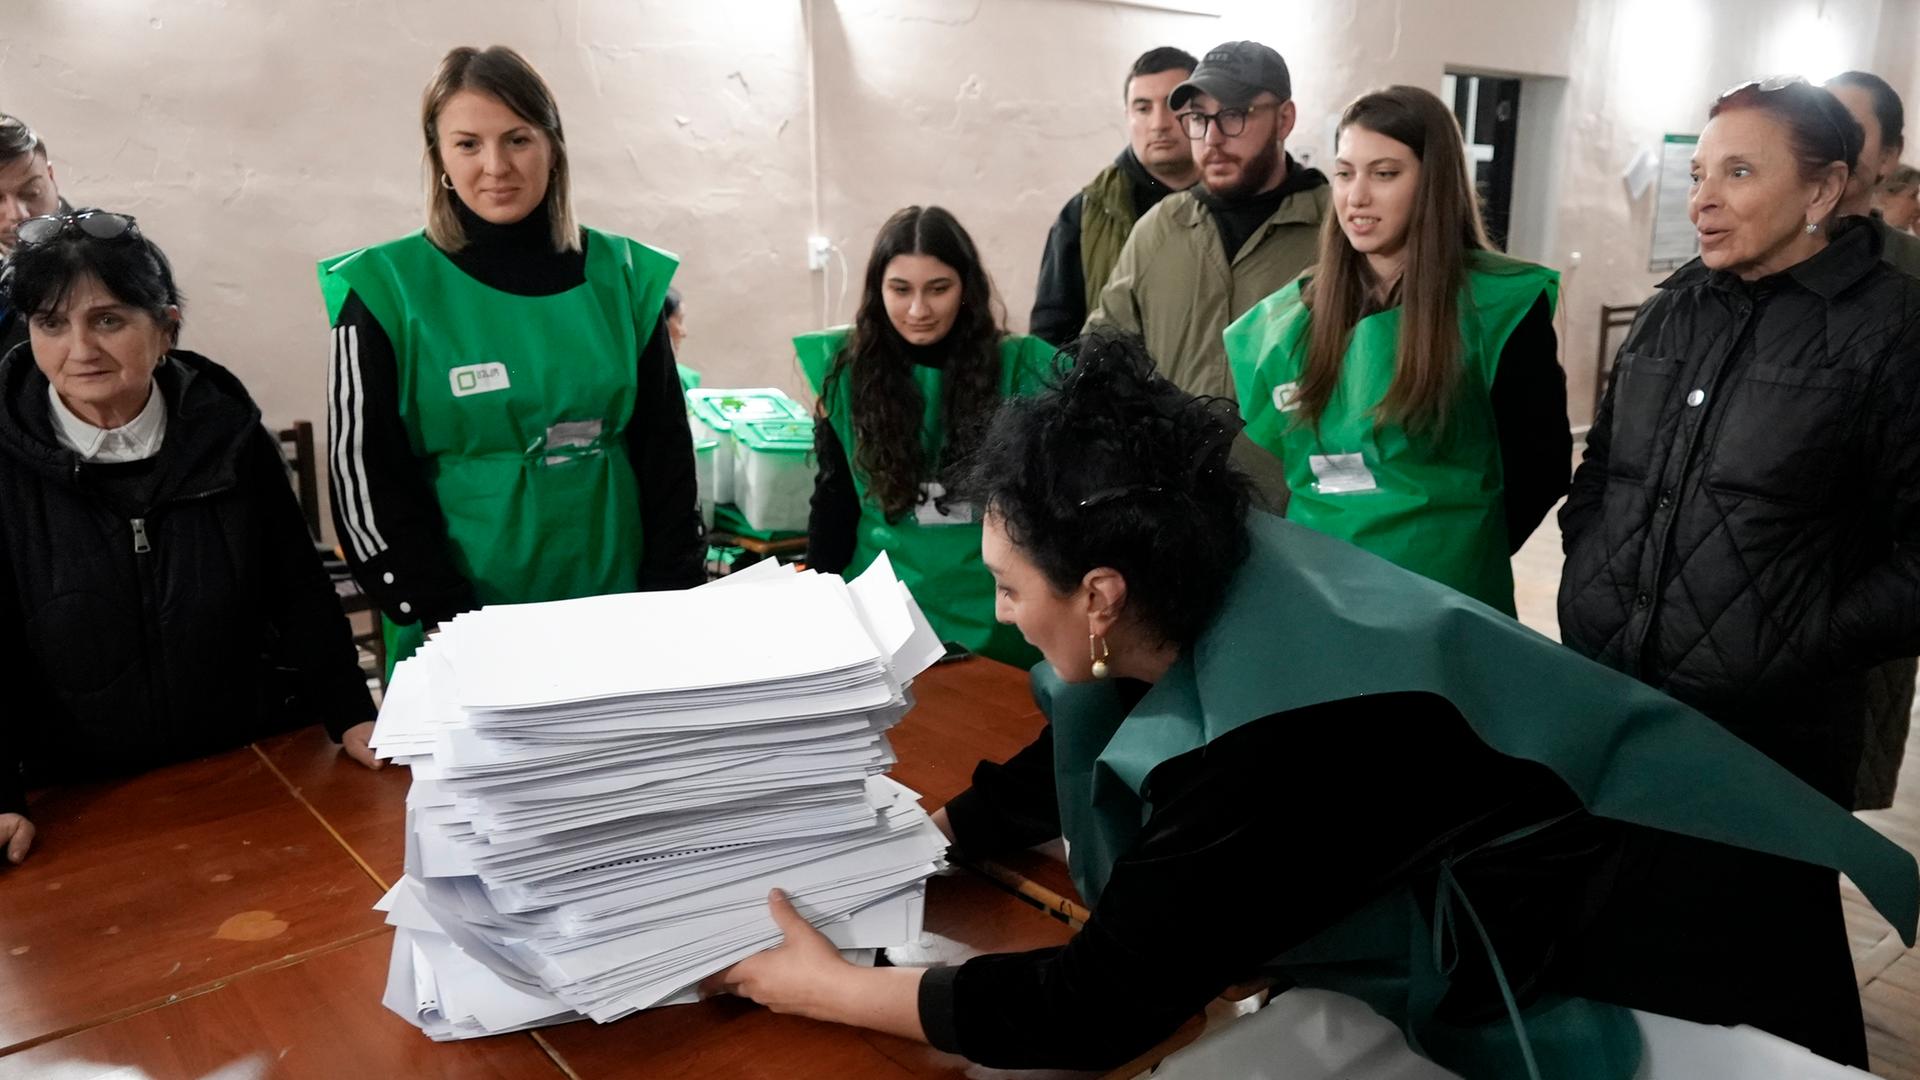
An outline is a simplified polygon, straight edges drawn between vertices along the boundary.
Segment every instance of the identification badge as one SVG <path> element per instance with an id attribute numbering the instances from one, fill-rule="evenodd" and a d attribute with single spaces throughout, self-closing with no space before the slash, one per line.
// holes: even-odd
<path id="1" fill-rule="evenodd" d="M 452 368 L 449 373 L 452 393 L 455 398 L 509 389 L 510 385 L 508 369 L 502 362 L 492 362 Z"/>
<path id="2" fill-rule="evenodd" d="M 1280 412 L 1290 412 L 1298 409 L 1299 404 L 1296 399 L 1299 386 L 1298 381 L 1291 381 L 1274 387 L 1271 397 L 1274 408 Z"/>
<path id="3" fill-rule="evenodd" d="M 937 483 L 929 483 L 923 487 L 923 500 L 916 508 L 915 514 L 917 523 L 923 526 L 961 525 L 975 523 L 974 507 L 969 503 L 961 502 L 948 505 L 944 512 L 939 509 L 938 502 L 945 497 L 945 488 Z"/>
<path id="4" fill-rule="evenodd" d="M 1322 494 L 1347 494 L 1377 490 L 1375 479 L 1359 453 L 1330 455 L 1309 455 L 1308 462 L 1316 478 L 1315 489 Z"/>
<path id="5" fill-rule="evenodd" d="M 550 466 L 565 464 L 584 456 L 600 453 L 597 443 L 605 426 L 600 419 L 559 422 L 547 428 L 544 446 L 547 453 L 543 463 Z"/>

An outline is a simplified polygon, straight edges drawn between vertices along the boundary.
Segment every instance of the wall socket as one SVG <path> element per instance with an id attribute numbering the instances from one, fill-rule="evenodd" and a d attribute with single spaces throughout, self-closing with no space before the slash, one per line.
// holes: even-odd
<path id="1" fill-rule="evenodd" d="M 832 250 L 832 244 L 828 237 L 815 235 L 807 238 L 807 259 L 809 271 L 823 272 L 827 269 L 829 256 Z"/>

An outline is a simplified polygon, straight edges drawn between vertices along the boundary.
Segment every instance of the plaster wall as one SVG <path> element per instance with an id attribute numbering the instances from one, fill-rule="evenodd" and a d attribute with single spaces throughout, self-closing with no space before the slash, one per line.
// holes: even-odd
<path id="1" fill-rule="evenodd" d="M 0 28 L 0 108 L 26 116 L 51 143 L 63 191 L 78 202 L 131 210 L 174 259 L 189 300 L 186 343 L 237 370 L 274 422 L 323 418 L 327 334 L 312 271 L 315 259 L 418 227 L 422 194 L 417 96 L 441 54 L 451 45 L 507 43 L 523 51 L 553 84 L 565 117 L 581 220 L 679 252 L 693 335 L 683 356 L 716 384 L 801 386 L 785 342 L 791 333 L 848 318 L 874 230 L 889 212 L 914 201 L 946 204 L 975 234 L 1015 329 L 1024 329 L 1044 234 L 1063 201 L 1123 145 L 1120 79 L 1133 56 L 1154 44 L 1177 44 L 1199 54 L 1216 42 L 1249 36 L 1277 46 L 1291 63 L 1301 118 L 1291 148 L 1317 165 L 1330 159 L 1333 122 L 1344 102 L 1369 87 L 1402 81 L 1436 89 L 1449 68 L 1566 80 L 1531 166 L 1535 189 L 1518 194 L 1540 217 L 1528 245 L 1567 275 L 1560 326 L 1576 424 L 1590 413 L 1597 306 L 1644 299 L 1660 276 L 1645 270 L 1653 197 L 1629 198 L 1619 172 L 1665 132 L 1696 132 L 1716 91 L 1752 75 L 1798 69 L 1819 77 L 1854 65 L 1879 70 L 1920 107 L 1920 0 L 1224 0 L 1158 5 L 1097 0 L 809 0 L 464 0 L 310 0 L 296 5 L 200 0 L 9 0 Z M 839 249 L 825 275 L 807 271 L 804 238 L 817 229 Z"/>

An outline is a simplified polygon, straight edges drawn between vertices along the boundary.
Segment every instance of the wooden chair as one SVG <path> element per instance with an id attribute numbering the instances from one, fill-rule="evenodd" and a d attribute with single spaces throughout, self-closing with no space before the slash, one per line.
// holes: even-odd
<path id="1" fill-rule="evenodd" d="M 343 608 L 350 618 L 363 612 L 369 616 L 370 629 L 364 632 L 356 630 L 353 639 L 355 646 L 367 649 L 374 662 L 373 676 L 385 684 L 386 655 L 381 617 L 369 598 L 359 589 L 338 549 L 321 543 L 321 515 L 314 432 L 311 422 L 297 419 L 291 426 L 277 432 L 290 477 L 316 547 L 328 571 Z"/>
<path id="2" fill-rule="evenodd" d="M 1595 420 L 1612 371 L 1615 352 L 1609 348 L 1609 341 L 1612 331 L 1630 326 L 1643 304 L 1602 306 L 1596 362 L 1593 401 L 1593 416 Z"/>

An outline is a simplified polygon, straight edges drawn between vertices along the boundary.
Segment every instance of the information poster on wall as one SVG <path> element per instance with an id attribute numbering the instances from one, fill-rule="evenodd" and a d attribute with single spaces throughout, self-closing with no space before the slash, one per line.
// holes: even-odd
<path id="1" fill-rule="evenodd" d="M 1691 162 L 1698 140 L 1698 135 L 1667 134 L 1664 138 L 1661 150 L 1649 266 L 1651 271 L 1670 271 L 1683 265 L 1699 254 L 1698 236 L 1687 213 L 1691 187 Z"/>

